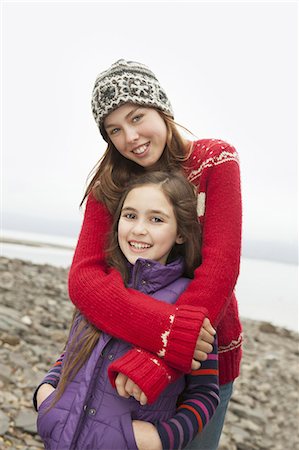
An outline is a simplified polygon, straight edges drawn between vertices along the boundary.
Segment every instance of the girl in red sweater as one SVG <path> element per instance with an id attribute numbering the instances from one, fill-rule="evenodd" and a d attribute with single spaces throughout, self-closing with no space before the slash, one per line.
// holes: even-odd
<path id="1" fill-rule="evenodd" d="M 169 383 L 163 369 L 165 364 L 170 369 L 186 373 L 199 367 L 201 361 L 206 359 L 208 350 L 206 339 L 210 325 L 203 326 L 208 317 L 217 330 L 219 350 L 220 405 L 210 423 L 188 448 L 213 450 L 217 449 L 227 407 L 232 391 L 233 380 L 239 375 L 241 356 L 242 332 L 234 290 L 239 271 L 241 240 L 241 198 L 239 164 L 238 156 L 234 147 L 223 141 L 215 139 L 205 139 L 190 141 L 182 137 L 174 120 L 172 108 L 165 92 L 153 73 L 144 65 L 130 61 L 119 60 L 96 78 L 92 99 L 92 111 L 100 131 L 108 146 L 94 173 L 85 195 L 87 199 L 84 219 L 69 275 L 69 295 L 74 304 L 91 323 L 117 338 L 123 339 L 137 346 L 110 366 L 109 373 L 112 384 L 116 386 L 120 395 L 132 394 L 143 402 L 156 399 Z M 108 267 L 105 257 L 105 240 L 111 225 L 111 213 L 106 199 L 116 198 L 122 188 L 132 176 L 146 171 L 180 169 L 196 187 L 198 194 L 198 214 L 202 227 L 202 264 L 196 269 L 194 279 L 175 305 L 165 305 L 132 289 L 126 289 L 117 270 Z M 153 355 L 160 357 L 163 364 L 155 365 Z"/>

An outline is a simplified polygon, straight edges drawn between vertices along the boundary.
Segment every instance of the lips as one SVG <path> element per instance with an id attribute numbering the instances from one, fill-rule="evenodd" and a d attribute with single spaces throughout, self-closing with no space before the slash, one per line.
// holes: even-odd
<path id="1" fill-rule="evenodd" d="M 134 241 L 129 241 L 129 243 L 130 247 L 136 250 L 145 250 L 152 247 L 153 246 L 147 243 Z"/>
<path id="2" fill-rule="evenodd" d="M 143 155 L 145 153 L 148 148 L 150 143 L 149 142 L 147 143 L 142 145 L 132 150 L 132 154 L 133 153 L 136 155 Z"/>

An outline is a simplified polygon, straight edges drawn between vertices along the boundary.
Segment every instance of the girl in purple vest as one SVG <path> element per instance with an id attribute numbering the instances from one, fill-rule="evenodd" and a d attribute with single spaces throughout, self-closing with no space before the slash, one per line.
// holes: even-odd
<path id="1" fill-rule="evenodd" d="M 52 392 L 41 403 L 37 397 L 38 414 L 37 427 L 46 449 L 57 450 L 121 450 L 126 449 L 145 450 L 177 449 L 186 447 L 207 424 L 217 408 L 219 401 L 218 362 L 216 339 L 211 336 L 211 351 L 198 369 L 185 376 L 176 370 L 171 370 L 158 356 L 151 361 L 165 371 L 165 376 L 171 383 L 155 402 L 148 401 L 130 379 L 133 394 L 127 398 L 119 395 L 113 384 L 114 377 L 109 366 L 128 352 L 133 346 L 97 329 L 76 309 L 62 363 L 62 369 L 58 384 L 53 382 L 50 371 L 37 390 L 40 394 L 51 385 Z M 194 188 L 180 172 L 167 173 L 160 171 L 146 173 L 133 179 L 125 189 L 120 201 L 111 200 L 111 211 L 115 211 L 111 232 L 107 245 L 107 263 L 118 270 L 127 286 L 152 296 L 157 301 L 173 304 L 192 280 L 195 268 L 200 264 L 200 226 L 197 214 L 197 200 Z M 140 347 L 137 352 L 145 352 Z"/>

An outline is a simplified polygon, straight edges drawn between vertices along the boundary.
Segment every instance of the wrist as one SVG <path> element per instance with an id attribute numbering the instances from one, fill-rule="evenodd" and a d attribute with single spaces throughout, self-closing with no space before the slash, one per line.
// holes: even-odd
<path id="1" fill-rule="evenodd" d="M 189 305 L 180 305 L 176 314 L 173 325 L 170 331 L 165 354 L 164 359 L 170 366 L 179 370 L 184 373 L 190 373 L 192 361 L 197 339 L 204 320 L 208 313 L 207 308 L 196 307 Z"/>
<path id="2" fill-rule="evenodd" d="M 134 435 L 138 450 L 163 450 L 161 441 L 158 432 L 156 428 L 152 423 L 144 421 L 136 420 L 132 420 L 132 424 Z"/>
<path id="3" fill-rule="evenodd" d="M 36 401 L 37 411 L 43 402 L 55 389 L 53 386 L 47 383 L 43 383 L 38 389 L 36 395 Z"/>

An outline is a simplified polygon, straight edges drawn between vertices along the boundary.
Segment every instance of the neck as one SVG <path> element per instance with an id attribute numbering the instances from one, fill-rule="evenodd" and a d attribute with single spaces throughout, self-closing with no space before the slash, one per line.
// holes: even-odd
<path id="1" fill-rule="evenodd" d="M 185 154 L 189 157 L 190 154 L 192 153 L 194 142 L 189 140 L 185 138 L 183 138 L 184 147 L 185 151 Z"/>

